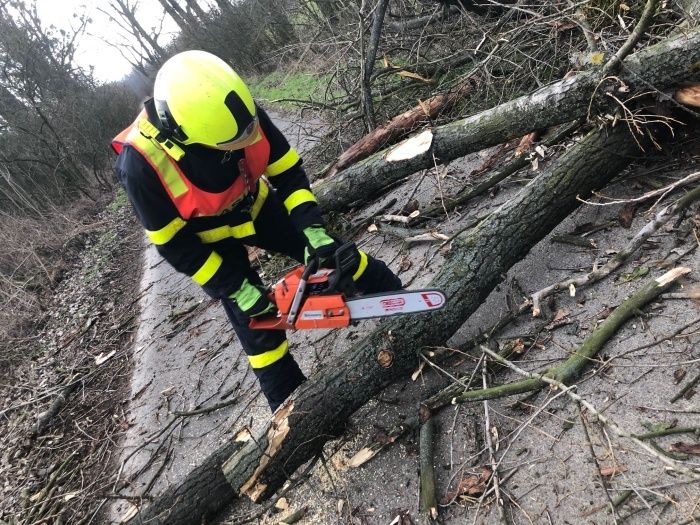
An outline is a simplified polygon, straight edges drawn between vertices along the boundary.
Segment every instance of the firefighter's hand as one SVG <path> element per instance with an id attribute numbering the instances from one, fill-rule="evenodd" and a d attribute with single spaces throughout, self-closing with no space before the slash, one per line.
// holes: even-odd
<path id="1" fill-rule="evenodd" d="M 333 268 L 335 264 L 334 256 L 337 250 L 341 245 L 327 233 L 324 227 L 320 226 L 311 226 L 302 230 L 307 241 L 307 245 L 305 251 L 305 264 L 312 258 L 317 258 L 320 267 L 327 268 Z"/>
<path id="2" fill-rule="evenodd" d="M 266 289 L 251 283 L 246 278 L 240 289 L 229 297 L 236 302 L 239 309 L 249 317 L 254 318 L 262 316 L 276 314 L 277 310 L 276 305 L 270 300 Z"/>

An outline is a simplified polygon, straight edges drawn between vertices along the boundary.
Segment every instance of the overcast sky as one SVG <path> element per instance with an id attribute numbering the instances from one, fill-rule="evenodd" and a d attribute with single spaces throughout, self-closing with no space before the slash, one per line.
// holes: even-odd
<path id="1" fill-rule="evenodd" d="M 67 29 L 76 24 L 75 14 L 86 12 L 91 17 L 93 21 L 88 28 L 87 34 L 82 37 L 76 56 L 77 63 L 84 67 L 93 66 L 96 77 L 101 81 L 118 80 L 130 71 L 130 65 L 121 55 L 118 50 L 105 43 L 103 39 L 115 42 L 120 41 L 117 35 L 118 29 L 114 23 L 109 22 L 108 17 L 99 11 L 98 7 L 106 11 L 110 11 L 108 0 L 97 0 L 90 2 L 83 0 L 36 0 L 37 12 L 46 26 L 52 24 L 59 28 Z M 139 0 L 137 11 L 137 18 L 144 27 L 151 27 L 157 24 L 162 14 L 162 8 L 157 0 Z M 164 31 L 160 43 L 165 43 L 176 29 L 174 22 L 167 17 L 164 23 Z"/>

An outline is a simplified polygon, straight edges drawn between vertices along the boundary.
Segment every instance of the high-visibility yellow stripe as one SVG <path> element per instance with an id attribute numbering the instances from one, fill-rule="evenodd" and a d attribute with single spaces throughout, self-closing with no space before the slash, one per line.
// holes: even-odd
<path id="1" fill-rule="evenodd" d="M 246 312 L 252 308 L 262 295 L 261 291 L 255 286 L 251 284 L 247 278 L 245 278 L 239 290 L 230 296 L 230 298 L 236 301 L 240 309 Z"/>
<path id="2" fill-rule="evenodd" d="M 258 192 L 254 203 L 251 209 L 251 216 L 254 221 L 259 214 L 262 207 L 268 196 L 269 192 L 269 188 L 267 184 L 263 179 L 259 179 L 258 186 Z"/>
<path id="3" fill-rule="evenodd" d="M 255 224 L 251 221 L 234 226 L 225 225 L 196 233 L 203 243 L 208 244 L 217 242 L 230 237 L 240 239 L 251 236 L 256 234 Z M 251 217 L 254 221 L 259 214 L 269 194 L 269 187 L 264 181 L 260 180 L 258 191 L 256 198 L 251 208 Z"/>
<path id="4" fill-rule="evenodd" d="M 288 212 L 290 212 L 296 207 L 304 203 L 309 202 L 316 202 L 316 199 L 312 193 L 312 192 L 306 189 L 301 189 L 295 191 L 284 200 L 284 205 Z"/>
<path id="5" fill-rule="evenodd" d="M 223 260 L 221 256 L 213 250 L 209 257 L 197 272 L 192 277 L 193 280 L 200 285 L 205 285 L 214 275 L 222 264 Z"/>
<path id="6" fill-rule="evenodd" d="M 249 355 L 248 358 L 253 369 L 258 369 L 266 367 L 276 362 L 286 355 L 288 351 L 288 341 L 284 340 L 279 346 L 272 350 L 256 355 Z"/>
<path id="7" fill-rule="evenodd" d="M 294 148 L 290 148 L 281 158 L 267 166 L 265 173 L 269 176 L 275 176 L 281 174 L 295 165 L 300 159 L 299 155 Z"/>
<path id="8" fill-rule="evenodd" d="M 203 243 L 208 244 L 217 242 L 230 237 L 239 239 L 254 235 L 256 233 L 254 225 L 252 221 L 247 222 L 239 225 L 233 226 L 226 225 L 196 233 Z"/>
<path id="9" fill-rule="evenodd" d="M 176 198 L 187 192 L 188 188 L 174 160 L 153 140 L 145 136 L 137 130 L 136 133 L 129 135 L 130 141 L 136 148 L 146 159 L 157 173 L 159 173 L 172 196 Z"/>
<path id="10" fill-rule="evenodd" d="M 179 217 L 177 217 L 161 229 L 152 231 L 146 229 L 146 233 L 151 242 L 156 245 L 162 245 L 168 242 L 188 223 Z"/>
<path id="11" fill-rule="evenodd" d="M 360 262 L 356 271 L 352 277 L 353 281 L 357 281 L 363 274 L 367 268 L 368 262 L 367 254 L 363 250 L 358 250 L 360 257 Z"/>

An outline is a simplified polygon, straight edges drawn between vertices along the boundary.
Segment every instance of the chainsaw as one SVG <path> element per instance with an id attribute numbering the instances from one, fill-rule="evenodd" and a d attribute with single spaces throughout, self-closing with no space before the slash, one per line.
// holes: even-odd
<path id="1" fill-rule="evenodd" d="M 306 266 L 298 266 L 288 273 L 274 285 L 268 296 L 278 309 L 276 314 L 250 319 L 249 327 L 254 329 L 321 329 L 346 327 L 359 320 L 434 311 L 444 307 L 446 300 L 444 294 L 438 289 L 404 290 L 356 296 L 351 275 L 357 267 L 359 255 L 354 243 L 347 243 L 337 250 L 334 256 L 335 264 L 333 269 L 320 268 L 317 257 L 310 259 Z"/>

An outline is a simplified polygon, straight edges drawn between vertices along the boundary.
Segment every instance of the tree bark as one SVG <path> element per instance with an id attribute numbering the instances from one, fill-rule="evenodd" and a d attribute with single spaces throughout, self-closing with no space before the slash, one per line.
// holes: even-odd
<path id="1" fill-rule="evenodd" d="M 414 172 L 433 166 L 435 161 L 445 162 L 524 135 L 532 131 L 571 121 L 609 108 L 613 99 L 603 94 L 610 86 L 602 84 L 599 71 L 587 71 L 545 87 L 529 95 L 518 98 L 491 109 L 452 123 L 426 130 L 390 149 L 381 151 L 335 175 L 314 185 L 314 192 L 321 206 L 326 210 L 342 211 L 349 208 L 353 203 L 366 201 L 370 196 L 374 199 L 384 187 Z M 671 38 L 628 57 L 623 64 L 623 69 L 618 76 L 630 88 L 629 97 L 648 89 L 650 85 L 661 90 L 685 80 L 692 80 L 698 76 L 696 64 L 700 59 L 700 28 L 696 27 L 685 34 Z"/>
<path id="2" fill-rule="evenodd" d="M 388 0 L 379 0 L 376 6 L 370 35 L 363 66 L 361 86 L 362 96 L 362 102 L 367 126 L 370 131 L 374 130 L 376 126 L 371 88 L 371 79 L 375 62 L 385 14 L 388 4 Z M 360 22 L 362 25 L 362 18 Z"/>
<path id="3" fill-rule="evenodd" d="M 221 467 L 224 461 L 242 445 L 238 442 L 230 442 L 220 448 L 213 453 L 200 465 L 190 472 L 182 482 L 169 488 L 152 503 L 140 509 L 138 514 L 125 523 L 129 525 L 154 524 L 183 525 L 190 525 L 196 523 L 203 523 L 220 511 L 234 496 L 230 485 L 224 476 Z"/>

